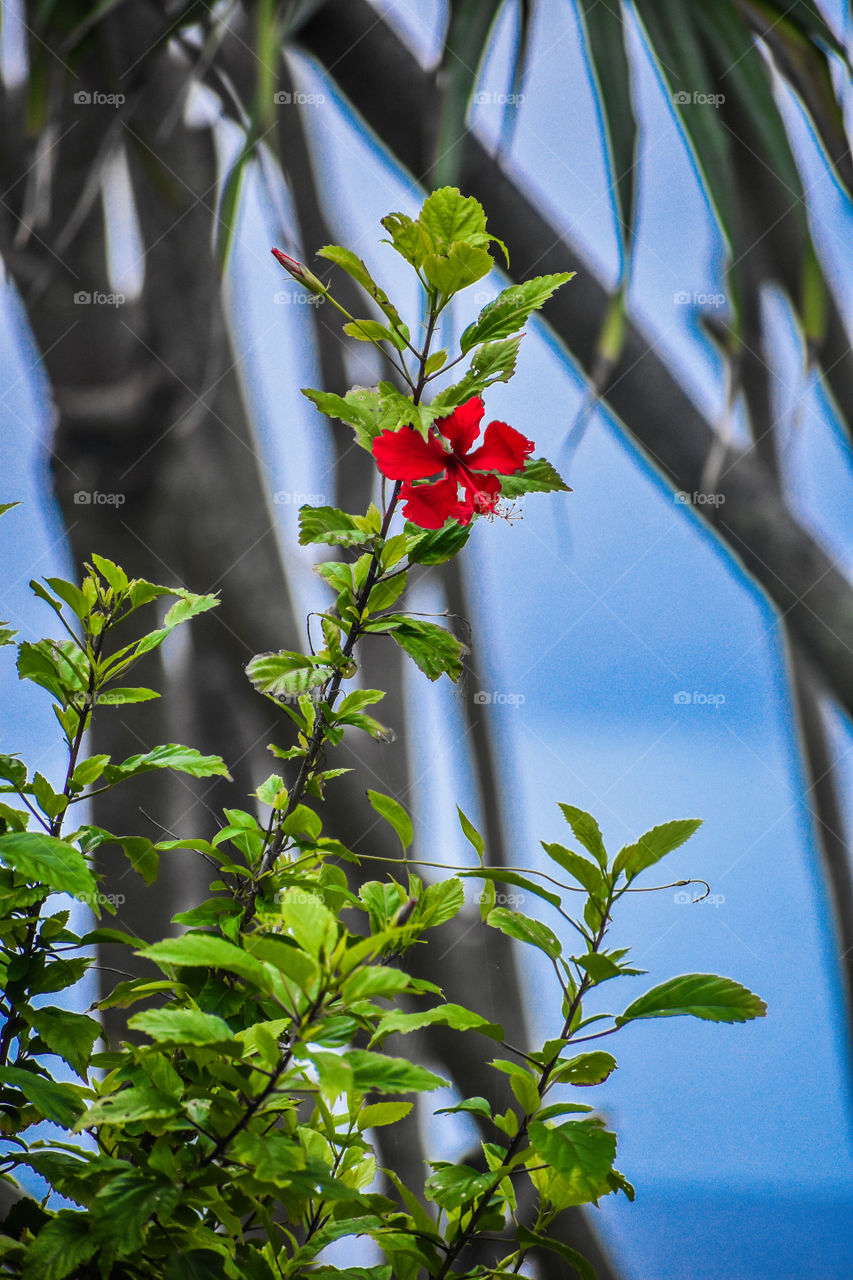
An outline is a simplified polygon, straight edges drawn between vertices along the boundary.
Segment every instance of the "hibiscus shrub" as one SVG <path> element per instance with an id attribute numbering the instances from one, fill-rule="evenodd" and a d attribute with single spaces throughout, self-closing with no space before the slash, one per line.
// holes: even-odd
<path id="1" fill-rule="evenodd" d="M 494 420 L 477 443 L 487 387 L 512 375 L 525 319 L 571 277 L 553 274 L 504 290 L 463 332 L 455 360 L 433 347 L 450 299 L 492 270 L 492 243 L 480 204 L 447 188 L 430 195 L 416 221 L 396 213 L 383 220 L 392 245 L 418 273 L 425 315 L 416 339 L 360 258 L 335 245 L 320 252 L 362 286 L 381 319 L 346 316 L 345 332 L 382 349 L 398 379 L 367 389 L 306 393 L 322 411 L 345 420 L 393 487 L 362 516 L 310 505 L 300 511 L 300 540 L 338 548 L 340 557 L 316 566 L 335 598 L 320 616 L 321 651 L 261 653 L 248 665 L 248 677 L 294 727 L 287 745 L 270 748 L 289 776 L 270 775 L 244 809 L 227 809 L 220 829 L 197 839 L 153 841 L 74 822 L 75 805 L 154 768 L 227 776 L 225 761 L 173 743 L 118 761 L 82 753 L 92 716 L 157 695 L 126 681 L 137 660 L 217 599 L 135 579 L 95 553 L 80 587 L 53 577 L 31 587 L 57 616 L 68 636 L 18 644 L 18 674 L 49 691 L 67 750 L 67 774 L 59 791 L 16 755 L 0 756 L 0 857 L 3 1031 L 0 1035 L 0 1156 L 6 1182 L 25 1169 L 43 1179 L 48 1195 L 19 1197 L 0 1228 L 0 1274 L 31 1280 L 98 1277 L 132 1280 L 280 1280 L 298 1277 L 393 1280 L 518 1274 L 531 1250 L 553 1250 L 580 1276 L 593 1276 L 590 1264 L 553 1234 L 561 1211 L 633 1188 L 614 1166 L 616 1139 L 581 1089 L 604 1082 L 617 1064 L 596 1042 L 638 1019 L 679 1014 L 733 1023 L 762 1015 L 763 1002 L 735 981 L 706 974 L 686 974 L 653 987 L 614 1016 L 588 1012 L 587 998 L 602 982 L 640 972 L 607 940 L 613 913 L 639 877 L 695 832 L 696 820 L 663 823 L 611 857 L 592 816 L 563 804 L 570 844 L 544 844 L 547 869 L 489 867 L 482 837 L 461 810 L 458 818 L 472 858 L 428 885 L 418 876 L 410 818 L 397 800 L 371 790 L 368 802 L 399 837 L 401 852 L 379 879 L 367 880 L 364 865 L 392 861 L 354 852 L 323 833 L 322 796 L 339 771 L 326 758 L 349 727 L 381 739 L 386 732 L 372 713 L 382 690 L 343 687 L 356 673 L 355 646 L 371 636 L 391 637 L 430 680 L 460 678 L 466 650 L 455 634 L 400 607 L 410 565 L 440 565 L 461 552 L 476 518 L 502 514 L 502 503 L 525 493 L 568 487 L 520 431 Z M 465 908 L 465 881 L 480 882 L 480 923 L 542 953 L 553 972 L 553 1023 L 546 1041 L 511 1047 L 498 1024 L 442 997 L 440 968 L 429 982 L 408 972 L 411 948 Z M 387 1038 L 438 1025 L 481 1036 L 494 1053 L 481 1095 L 439 1110 L 473 1116 L 482 1137 L 474 1165 L 435 1160 L 415 1186 L 376 1162 L 372 1134 L 399 1122 L 447 1082 L 420 1063 L 385 1051 Z M 175 918 L 182 935 L 152 942 L 100 924 L 81 934 L 71 928 L 66 894 L 89 904 L 96 915 L 116 910 L 99 891 L 94 858 L 118 846 L 147 882 L 156 879 L 159 855 L 192 848 L 214 867 L 213 897 Z M 145 1006 L 128 1017 L 135 1040 L 111 1045 L 76 993 L 98 942 L 122 943 L 162 975 L 121 981 L 99 1008 Z M 175 600 L 160 626 L 131 639 L 127 621 L 164 596 Z M 308 288 L 337 304 L 324 282 L 277 250 L 277 260 Z M 535 915 L 496 905 L 496 883 L 515 887 Z M 345 1266 L 330 1262 L 327 1247 L 348 1237 L 361 1242 Z M 451 386 L 442 375 L 462 361 L 468 366 Z M 439 377 L 445 385 L 426 405 L 423 393 Z"/>

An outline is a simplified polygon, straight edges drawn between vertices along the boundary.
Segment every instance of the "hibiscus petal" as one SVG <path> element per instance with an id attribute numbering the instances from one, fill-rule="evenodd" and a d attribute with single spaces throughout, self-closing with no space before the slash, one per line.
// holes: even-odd
<path id="1" fill-rule="evenodd" d="M 471 478 L 465 477 L 463 481 L 466 491 L 466 496 L 469 500 L 473 511 L 479 514 L 490 513 L 494 511 L 500 496 L 500 483 L 495 475 L 478 475 Z"/>
<path id="2" fill-rule="evenodd" d="M 486 427 L 483 445 L 465 458 L 466 466 L 473 469 L 508 475 L 513 474 L 523 469 L 526 459 L 532 452 L 536 445 L 503 421 L 493 421 Z"/>
<path id="3" fill-rule="evenodd" d="M 484 414 L 484 405 L 480 396 L 474 396 L 445 418 L 437 420 L 435 425 L 443 436 L 449 441 L 455 454 L 461 457 L 465 455 L 477 439 L 480 423 Z"/>
<path id="4" fill-rule="evenodd" d="M 440 529 L 449 518 L 459 519 L 460 523 L 465 524 L 469 522 L 471 514 L 469 503 L 460 503 L 458 499 L 458 483 L 455 476 L 450 474 L 435 483 L 415 486 L 404 484 L 400 497 L 405 501 L 404 514 L 409 521 L 427 529 Z"/>
<path id="5" fill-rule="evenodd" d="M 439 442 L 432 437 L 427 443 L 414 428 L 405 427 L 397 431 L 384 430 L 373 442 L 372 453 L 380 470 L 388 479 L 409 481 L 428 478 L 445 469 L 446 456 Z"/>

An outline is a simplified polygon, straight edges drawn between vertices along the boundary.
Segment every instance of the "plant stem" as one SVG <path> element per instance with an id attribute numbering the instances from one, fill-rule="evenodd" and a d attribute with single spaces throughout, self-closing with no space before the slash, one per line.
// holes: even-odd
<path id="1" fill-rule="evenodd" d="M 271 870 L 285 843 L 284 824 L 301 800 L 322 753 L 326 736 L 326 720 L 318 713 L 297 777 L 289 794 L 287 806 L 279 816 L 275 831 L 268 844 L 255 875 L 250 883 L 243 918 L 243 928 L 249 923 L 254 914 L 260 882 Z M 427 381 L 425 370 L 438 315 L 433 303 L 430 308 L 423 347 L 419 355 L 419 363 L 416 383 L 410 383 L 413 388 L 413 403 L 418 406 Z M 379 552 L 375 549 L 365 581 L 356 598 L 355 609 L 359 619 L 367 605 L 370 594 L 381 573 Z M 331 711 L 337 699 L 343 678 L 343 670 L 338 666 L 324 688 L 321 704 Z M 396 481 L 385 512 L 378 538 L 380 544 L 385 541 L 399 499 L 402 482 Z M 364 631 L 362 621 L 356 620 L 351 626 L 342 650 L 345 659 L 349 659 Z"/>

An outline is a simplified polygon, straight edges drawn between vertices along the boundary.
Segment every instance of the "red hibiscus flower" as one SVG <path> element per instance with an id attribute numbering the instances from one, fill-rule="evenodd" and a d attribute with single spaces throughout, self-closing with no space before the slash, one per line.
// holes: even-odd
<path id="1" fill-rule="evenodd" d="M 407 519 L 423 528 L 438 529 L 451 517 L 466 526 L 475 513 L 493 512 L 500 495 L 499 474 L 510 475 L 521 471 L 534 448 L 534 443 L 504 422 L 493 421 L 486 426 L 482 445 L 471 451 L 478 436 L 484 407 L 481 397 L 474 396 L 444 419 L 437 419 L 427 441 L 412 427 L 382 432 L 373 442 L 372 451 L 381 472 L 389 479 L 403 482 L 401 497 L 405 502 L 404 513 Z"/>

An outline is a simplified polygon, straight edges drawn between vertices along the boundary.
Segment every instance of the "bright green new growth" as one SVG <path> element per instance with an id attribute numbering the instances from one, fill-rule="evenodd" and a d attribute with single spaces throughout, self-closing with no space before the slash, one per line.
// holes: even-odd
<path id="1" fill-rule="evenodd" d="M 412 525 L 391 531 L 399 485 L 388 502 L 361 515 L 305 506 L 300 514 L 300 542 L 336 547 L 342 557 L 316 566 L 335 599 L 316 621 L 323 648 L 257 655 L 246 674 L 296 728 L 287 747 L 270 747 L 289 777 L 273 774 L 207 838 L 155 842 L 73 823 L 73 805 L 155 768 L 228 777 L 224 761 L 171 743 L 120 761 L 80 754 L 92 716 L 158 695 L 126 683 L 133 664 L 183 622 L 216 605 L 215 597 L 129 580 L 119 567 L 95 554 L 80 587 L 55 578 L 31 588 L 56 614 L 68 638 L 18 644 L 18 674 L 49 691 L 67 748 L 67 773 L 60 791 L 13 754 L 0 757 L 0 886 L 2 893 L 0 1104 L 4 1175 L 28 1166 L 67 1201 L 65 1208 L 23 1197 L 0 1228 L 0 1274 L 31 1280 L 102 1277 L 112 1280 L 287 1280 L 309 1276 L 377 1280 L 516 1275 L 531 1249 L 553 1250 L 583 1278 L 594 1275 L 587 1261 L 552 1234 L 562 1210 L 633 1188 L 614 1166 L 616 1138 L 579 1089 L 601 1084 L 617 1066 L 610 1053 L 586 1046 L 639 1019 L 686 1014 L 712 1021 L 741 1022 L 764 1014 L 760 999 L 731 979 L 692 973 L 658 984 L 613 1016 L 585 1012 L 588 995 L 611 978 L 639 975 L 624 949 L 607 945 L 612 913 L 635 879 L 693 835 L 697 821 L 666 822 L 610 857 L 594 818 L 564 803 L 570 845 L 544 843 L 548 869 L 488 867 L 484 839 L 460 809 L 458 821 L 476 860 L 457 867 L 413 856 L 412 820 L 397 800 L 371 789 L 365 801 L 400 841 L 397 859 L 358 854 L 323 833 L 322 795 L 344 769 L 327 767 L 326 755 L 351 728 L 385 741 L 392 734 L 371 714 L 383 691 L 342 687 L 357 671 L 357 643 L 397 644 L 431 680 L 460 677 L 467 649 L 453 633 L 404 610 L 408 567 L 441 565 L 463 550 L 472 529 L 452 522 L 430 533 Z M 383 225 L 423 285 L 426 317 L 421 348 L 365 265 L 345 248 L 327 247 L 321 255 L 353 276 L 385 320 L 346 318 L 346 332 L 379 345 L 408 387 L 308 393 L 321 410 L 349 422 L 365 449 L 381 430 L 429 424 L 494 381 L 511 377 L 523 323 L 570 276 L 549 276 L 506 290 L 463 332 L 458 362 L 471 357 L 460 381 L 423 406 L 424 389 L 450 365 L 431 350 L 439 316 L 454 295 L 491 270 L 490 238 L 481 206 L 448 187 L 429 197 L 417 221 L 391 214 Z M 542 952 L 553 974 L 553 1025 L 543 1045 L 512 1047 L 499 1024 L 442 997 L 440 970 L 428 982 L 409 973 L 410 949 L 465 908 L 465 880 L 478 881 L 481 924 Z M 446 1082 L 417 1062 L 385 1052 L 386 1039 L 437 1026 L 480 1036 L 493 1059 L 489 1093 L 440 1110 L 474 1117 L 482 1139 L 477 1167 L 435 1161 L 420 1186 L 405 1186 L 390 1168 L 379 1183 L 372 1132 L 398 1123 Z M 215 868 L 214 897 L 175 917 L 186 933 L 154 942 L 100 927 L 78 936 L 57 894 L 72 894 L 99 914 L 107 908 L 92 855 L 111 856 L 116 844 L 148 883 L 156 879 L 159 855 L 194 849 Z M 123 944 L 158 967 L 163 977 L 120 981 L 99 1008 L 146 1007 L 128 1017 L 135 1041 L 96 1049 L 99 1022 L 41 999 L 71 1001 L 98 941 Z M 372 1239 L 385 1261 L 369 1267 L 336 1267 L 322 1261 L 325 1246 L 344 1237 Z M 566 487 L 542 458 L 501 487 L 508 496 Z M 133 639 L 125 620 L 164 595 L 176 598 L 160 627 Z M 548 921 L 496 905 L 496 884 L 515 886 Z M 493 1265 L 469 1267 L 469 1245 L 492 1239 Z M 363 880 L 365 862 L 389 863 L 384 879 Z M 445 874 L 429 886 L 415 872 L 425 865 Z"/>

